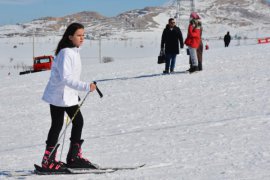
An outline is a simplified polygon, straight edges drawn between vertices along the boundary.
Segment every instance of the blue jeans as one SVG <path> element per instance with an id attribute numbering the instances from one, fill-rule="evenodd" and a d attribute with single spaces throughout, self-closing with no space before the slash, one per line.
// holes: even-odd
<path id="1" fill-rule="evenodd" d="M 190 53 L 191 63 L 192 66 L 198 66 L 198 60 L 197 53 L 197 49 L 195 48 L 188 47 Z"/>
<path id="2" fill-rule="evenodd" d="M 177 54 L 170 53 L 166 53 L 166 58 L 165 69 L 167 72 L 170 68 L 171 71 L 173 71 L 175 67 L 176 56 Z"/>

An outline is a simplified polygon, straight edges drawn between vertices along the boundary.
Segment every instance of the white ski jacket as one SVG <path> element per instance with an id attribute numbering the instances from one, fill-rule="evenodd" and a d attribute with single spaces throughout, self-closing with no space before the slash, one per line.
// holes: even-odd
<path id="1" fill-rule="evenodd" d="M 65 48 L 61 50 L 56 57 L 52 65 L 51 71 L 51 75 L 48 83 L 45 89 L 42 99 L 46 102 L 53 105 L 62 107 L 66 107 L 73 106 L 78 104 L 78 91 L 90 91 L 90 83 L 80 81 L 81 67 L 81 61 L 79 52 L 79 48 Z"/>

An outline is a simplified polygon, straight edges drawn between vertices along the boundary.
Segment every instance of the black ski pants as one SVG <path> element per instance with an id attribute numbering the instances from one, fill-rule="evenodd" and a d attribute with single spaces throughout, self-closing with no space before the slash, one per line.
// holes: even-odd
<path id="1" fill-rule="evenodd" d="M 64 122 L 64 114 L 66 111 L 71 121 L 71 117 L 72 118 L 79 107 L 78 105 L 73 106 L 69 107 L 60 107 L 52 105 L 50 105 L 51 121 L 51 126 L 48 135 L 46 143 L 48 147 L 49 146 L 52 147 L 56 145 L 60 133 Z M 81 112 L 79 111 L 73 120 L 72 123 L 71 137 L 70 138 L 71 142 L 79 142 L 81 139 L 82 130 L 84 121 L 83 122 L 83 118 Z"/>

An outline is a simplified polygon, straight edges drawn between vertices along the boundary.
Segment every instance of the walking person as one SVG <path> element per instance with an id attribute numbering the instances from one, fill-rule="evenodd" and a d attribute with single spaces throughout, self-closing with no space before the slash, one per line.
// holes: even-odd
<path id="1" fill-rule="evenodd" d="M 48 83 L 45 89 L 42 99 L 50 105 L 51 121 L 51 125 L 46 142 L 46 149 L 42 161 L 42 168 L 49 172 L 59 172 L 64 171 L 66 167 L 77 168 L 95 168 L 95 166 L 88 160 L 82 157 L 81 146 L 84 140 L 81 139 L 83 124 L 84 122 L 83 117 L 79 109 L 78 100 L 79 102 L 78 91 L 84 91 L 91 92 L 96 89 L 96 84 L 84 82 L 80 80 L 81 68 L 82 67 L 80 58 L 79 47 L 83 44 L 84 38 L 84 25 L 77 23 L 72 23 L 67 28 L 62 38 L 59 42 L 55 53 L 56 57 L 52 64 L 51 75 Z M 74 118 L 72 122 L 72 126 L 69 151 L 67 155 L 66 164 L 56 160 L 56 155 L 57 151 L 56 144 L 63 125 L 65 111 L 70 118 Z"/>
<path id="2" fill-rule="evenodd" d="M 196 12 L 192 12 L 190 16 L 190 23 L 188 29 L 187 37 L 185 41 L 185 43 L 188 47 L 189 52 L 191 60 L 191 67 L 189 71 L 191 73 L 192 73 L 199 70 L 198 66 L 198 62 L 197 49 L 199 48 L 201 41 L 201 29 L 199 21 L 200 17 L 199 16 Z"/>
<path id="3" fill-rule="evenodd" d="M 179 55 L 179 42 L 180 44 L 181 50 L 184 46 L 182 33 L 179 27 L 176 26 L 175 21 L 173 18 L 168 19 L 168 23 L 163 31 L 161 41 L 161 50 L 164 50 L 165 47 L 165 57 L 166 55 L 165 70 L 162 72 L 165 74 L 172 73 L 174 72 L 176 57 L 178 53 Z"/>
<path id="4" fill-rule="evenodd" d="M 225 47 L 228 47 L 230 43 L 231 39 L 230 32 L 228 31 L 226 35 L 224 37 L 224 41 Z"/>

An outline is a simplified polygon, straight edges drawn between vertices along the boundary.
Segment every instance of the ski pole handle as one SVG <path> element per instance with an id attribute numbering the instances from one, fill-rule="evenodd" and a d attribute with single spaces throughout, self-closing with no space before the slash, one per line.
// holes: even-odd
<path id="1" fill-rule="evenodd" d="M 97 86 L 96 89 L 101 99 L 103 96 L 103 95 Z"/>
<path id="2" fill-rule="evenodd" d="M 99 89 L 96 84 L 97 84 L 96 81 L 92 82 L 96 85 L 96 90 L 98 93 L 101 99 L 103 96 L 103 95 L 101 91 Z"/>

